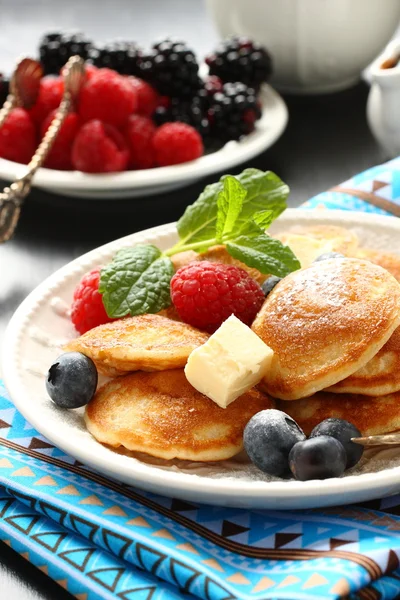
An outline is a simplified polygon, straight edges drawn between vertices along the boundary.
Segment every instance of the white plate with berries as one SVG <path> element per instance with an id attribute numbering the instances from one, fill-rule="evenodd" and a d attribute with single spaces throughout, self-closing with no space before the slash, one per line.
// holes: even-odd
<path id="1" fill-rule="evenodd" d="M 274 174 L 248 169 L 236 177 L 226 177 L 217 185 L 208 186 L 198 200 L 187 209 L 177 224 L 168 224 L 143 231 L 112 242 L 78 258 L 52 275 L 27 297 L 12 317 L 5 336 L 2 360 L 2 371 L 8 391 L 17 408 L 32 425 L 54 444 L 78 460 L 109 476 L 150 491 L 185 499 L 230 506 L 278 509 L 299 509 L 358 502 L 394 494 L 400 490 L 400 457 L 397 449 L 366 456 L 349 471 L 345 471 L 346 454 L 340 442 L 334 441 L 339 462 L 322 463 L 324 477 L 305 481 L 273 476 L 254 458 L 254 464 L 241 454 L 219 462 L 199 462 L 184 460 L 164 460 L 149 455 L 116 451 L 98 442 L 87 430 L 84 419 L 84 405 L 92 400 L 97 376 L 77 382 L 79 397 L 70 394 L 71 386 L 60 388 L 48 369 L 56 363 L 66 343 L 77 338 L 78 334 L 71 321 L 71 307 L 76 289 L 85 274 L 101 265 L 100 298 L 98 271 L 83 283 L 96 287 L 96 306 L 90 305 L 72 313 L 75 325 L 86 329 L 105 318 L 104 306 L 115 319 L 130 314 L 154 313 L 169 305 L 169 287 L 174 271 L 169 261 L 171 256 L 185 250 L 204 250 L 222 241 L 230 255 L 266 273 L 273 271 L 279 277 L 297 269 L 299 264 L 292 251 L 264 232 L 274 219 L 272 231 L 277 233 L 295 225 L 334 225 L 348 228 L 359 237 L 360 243 L 382 250 L 395 247 L 400 233 L 399 219 L 375 215 L 335 211 L 288 209 L 282 214 L 289 188 Z M 278 436 L 284 445 L 288 431 L 284 425 Z M 269 442 L 261 436 L 252 440 L 252 446 Z M 237 311 L 249 309 L 242 290 L 239 298 L 246 303 Z M 89 312 L 96 320 L 90 324 L 84 322 Z M 91 361 L 81 353 L 79 360 L 84 360 L 86 367 Z M 67 369 L 60 380 L 70 382 Z M 275 469 L 286 467 L 279 464 L 267 467 Z M 280 427 L 281 421 L 275 420 L 272 427 Z M 269 284 L 263 290 L 266 295 L 270 292 Z M 218 267 L 238 268 L 219 263 Z M 216 310 L 207 313 L 214 318 Z"/>
<path id="2" fill-rule="evenodd" d="M 64 158 L 63 141 L 56 143 L 58 155 L 53 163 L 56 167 L 60 160 L 64 170 L 52 168 L 40 168 L 34 177 L 33 186 L 55 194 L 96 200 L 138 197 L 157 194 L 180 188 L 211 174 L 226 171 L 249 160 L 267 149 L 278 139 L 285 129 L 288 118 L 287 108 L 281 96 L 269 85 L 264 84 L 259 96 L 262 112 L 261 117 L 256 123 L 254 131 L 238 141 L 231 140 L 215 151 L 204 151 L 199 134 L 191 126 L 183 125 L 184 131 L 177 129 L 178 123 L 161 125 L 154 134 L 161 163 L 188 161 L 177 164 L 105 173 L 89 173 L 74 169 L 69 157 Z M 128 149 L 120 132 L 114 128 L 92 120 L 80 129 L 78 120 L 73 114 L 68 116 L 66 128 L 59 134 L 65 136 L 67 147 L 74 138 L 74 164 L 84 169 L 119 170 L 128 166 Z M 11 142 L 8 152 L 17 157 L 22 151 L 22 160 L 27 161 L 33 152 L 35 135 L 32 125 L 23 113 L 23 109 L 16 109 L 15 114 L 0 131 L 0 153 L 2 145 L 2 130 Z M 0 178 L 10 181 L 25 175 L 26 165 L 0 157 Z M 134 145 L 145 129 L 155 130 L 147 116 L 135 115 L 125 131 Z M 30 148 L 13 149 L 12 142 L 23 129 L 25 133 L 25 140 L 31 139 Z M 185 147 L 177 140 L 175 156 L 171 149 L 177 139 L 186 136 Z M 104 158 L 95 159 L 100 147 Z M 198 157 L 191 161 L 190 156 Z M 16 123 L 10 123 L 13 117 Z M 43 126 L 48 126 L 49 120 Z"/>

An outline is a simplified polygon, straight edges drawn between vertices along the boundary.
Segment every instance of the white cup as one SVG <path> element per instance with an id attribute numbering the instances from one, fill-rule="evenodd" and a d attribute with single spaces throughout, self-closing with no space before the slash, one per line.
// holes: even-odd
<path id="1" fill-rule="evenodd" d="M 270 82 L 283 92 L 304 93 L 323 93 L 341 90 L 354 85 L 360 78 L 362 70 L 380 53 L 395 32 L 400 20 L 400 0 L 206 0 L 208 9 L 222 38 L 232 35 L 243 35 L 262 43 L 271 53 L 274 63 L 274 74 Z"/>

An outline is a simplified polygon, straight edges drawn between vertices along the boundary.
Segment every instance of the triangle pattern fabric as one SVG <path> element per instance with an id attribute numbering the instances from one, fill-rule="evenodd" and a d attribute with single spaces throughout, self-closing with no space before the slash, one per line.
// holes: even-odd
<path id="1" fill-rule="evenodd" d="M 55 447 L 51 444 L 43 440 L 36 437 L 33 437 L 29 445 L 29 449 L 38 449 L 53 448 Z"/>
<path id="2" fill-rule="evenodd" d="M 209 578 L 207 576 L 205 579 L 205 597 L 210 600 L 236 600 L 235 596 L 234 596 L 224 588 Z"/>
<path id="3" fill-rule="evenodd" d="M 223 520 L 222 527 L 221 535 L 225 538 L 249 531 L 249 527 L 244 527 L 242 526 L 227 520 Z"/>
<path id="4" fill-rule="evenodd" d="M 117 533 L 115 533 L 107 529 L 102 529 L 102 536 L 105 544 L 108 550 L 115 554 L 120 558 L 123 558 L 127 550 L 132 543 L 130 539 Z"/>
<path id="5" fill-rule="evenodd" d="M 66 511 L 63 510 L 43 501 L 39 502 L 40 510 L 47 516 L 53 520 L 63 525 L 66 517 Z"/>
<path id="6" fill-rule="evenodd" d="M 78 568 L 83 573 L 91 557 L 96 550 L 91 547 L 87 548 L 80 548 L 72 550 L 69 550 L 62 552 L 58 555 L 65 560 L 70 564 Z"/>
<path id="7" fill-rule="evenodd" d="M 121 568 L 101 568 L 87 573 L 87 576 L 96 581 L 100 583 L 106 588 L 112 592 L 114 592 L 117 586 L 118 582 L 125 570 Z"/>
<path id="8" fill-rule="evenodd" d="M 39 517 L 35 515 L 25 514 L 27 515 L 21 515 L 6 517 L 5 521 L 21 532 L 28 536 L 35 524 L 39 521 Z"/>
<path id="9" fill-rule="evenodd" d="M 143 587 L 131 589 L 117 595 L 122 600 L 151 600 L 157 588 L 154 586 L 150 586 L 148 587 Z"/>
<path id="10" fill-rule="evenodd" d="M 57 531 L 55 532 L 51 532 L 39 533 L 32 536 L 32 539 L 36 540 L 39 544 L 51 551 L 56 553 L 58 548 L 63 540 L 69 535 L 65 532 L 61 532 Z"/>
<path id="11" fill-rule="evenodd" d="M 195 570 L 180 562 L 174 559 L 170 559 L 170 564 L 171 574 L 180 589 L 184 592 L 188 592 L 191 584 L 196 577 L 200 575 L 200 572 Z"/>
<path id="12" fill-rule="evenodd" d="M 75 515 L 70 514 L 70 520 L 72 525 L 76 532 L 82 535 L 91 541 L 93 541 L 93 538 L 98 529 L 98 526 L 94 524 L 89 521 Z"/>
<path id="13" fill-rule="evenodd" d="M 292 541 L 302 536 L 302 534 L 294 533 L 279 533 L 275 534 L 275 549 L 278 549 L 283 547 L 290 543 Z"/>
<path id="14" fill-rule="evenodd" d="M 137 558 L 140 564 L 144 569 L 149 571 L 150 573 L 155 574 L 158 568 L 161 563 L 167 556 L 150 548 L 140 543 L 137 543 L 135 549 Z"/>
<path id="15" fill-rule="evenodd" d="M 183 512 L 188 511 L 197 510 L 198 507 L 185 501 L 174 498 L 172 500 L 171 507 L 170 507 L 172 511 L 177 512 Z"/>

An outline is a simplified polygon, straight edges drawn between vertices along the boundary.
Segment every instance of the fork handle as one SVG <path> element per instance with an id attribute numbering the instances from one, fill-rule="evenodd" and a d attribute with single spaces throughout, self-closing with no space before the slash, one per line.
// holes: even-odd
<path id="1" fill-rule="evenodd" d="M 13 235 L 18 223 L 21 211 L 22 203 L 29 192 L 31 188 L 33 176 L 39 167 L 43 164 L 67 115 L 70 109 L 72 100 L 70 94 L 66 93 L 46 133 L 34 154 L 28 166 L 28 170 L 26 174 L 4 189 L 3 193 L 0 196 L 0 243 L 8 241 Z"/>
<path id="2" fill-rule="evenodd" d="M 17 106 L 17 100 L 15 95 L 13 94 L 9 94 L 6 99 L 0 111 L 0 128 L 3 125 L 7 117 L 13 108 Z"/>

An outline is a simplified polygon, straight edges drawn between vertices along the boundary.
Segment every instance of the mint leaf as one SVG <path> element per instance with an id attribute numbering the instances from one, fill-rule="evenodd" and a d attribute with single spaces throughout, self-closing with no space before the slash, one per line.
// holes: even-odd
<path id="1" fill-rule="evenodd" d="M 174 273 L 174 268 L 169 258 L 162 256 L 161 251 L 153 245 L 138 245 L 133 247 L 123 249 L 118 252 L 111 263 L 102 269 L 100 281 L 99 290 L 103 297 L 103 303 L 109 317 L 119 318 L 128 315 L 137 315 L 147 313 L 155 313 L 169 306 L 171 302 L 170 295 L 170 281 Z"/>
<path id="2" fill-rule="evenodd" d="M 236 223 L 238 217 L 242 210 L 243 201 L 247 194 L 247 192 L 237 179 L 231 176 L 227 176 L 224 181 L 223 186 L 223 190 L 218 194 L 217 201 L 217 210 L 216 237 L 217 241 L 222 242 L 223 235 L 229 235 L 232 231 Z"/>
<path id="3" fill-rule="evenodd" d="M 284 277 L 291 272 L 300 268 L 301 266 L 298 260 L 288 246 L 284 246 L 279 240 L 270 237 L 264 233 L 260 233 L 258 237 L 241 236 L 233 241 L 227 243 L 226 248 L 229 254 L 236 259 L 240 260 L 248 266 L 258 269 L 261 273 Z"/>
<path id="4" fill-rule="evenodd" d="M 180 251 L 183 247 L 187 249 L 192 246 L 200 252 L 207 249 L 211 245 L 216 242 L 217 217 L 218 211 L 217 197 L 224 190 L 224 180 L 233 176 L 225 176 L 217 183 L 208 185 L 199 197 L 196 202 L 187 208 L 177 224 L 180 241 L 169 254 Z M 289 188 L 278 176 L 271 172 L 264 172 L 257 169 L 250 168 L 235 177 L 245 189 L 247 193 L 243 201 L 242 209 L 235 223 L 235 228 L 239 231 L 246 226 L 248 221 L 253 218 L 254 214 L 261 211 L 271 210 L 275 219 L 285 210 L 287 197 L 289 193 Z"/>
<path id="5" fill-rule="evenodd" d="M 274 210 L 266 210 L 264 211 L 260 211 L 254 214 L 252 220 L 263 230 L 268 229 L 269 227 L 276 218 Z"/>

